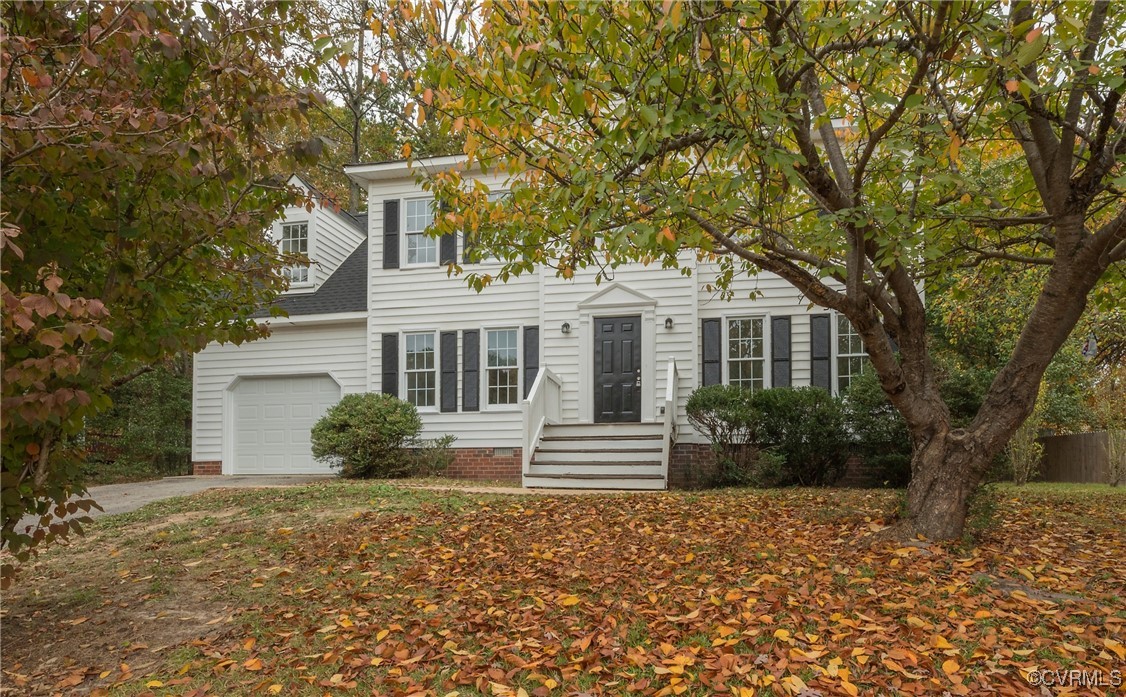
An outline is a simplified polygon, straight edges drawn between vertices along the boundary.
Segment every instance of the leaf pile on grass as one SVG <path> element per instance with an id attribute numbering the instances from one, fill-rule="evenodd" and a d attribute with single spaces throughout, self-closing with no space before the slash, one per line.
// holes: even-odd
<path id="1" fill-rule="evenodd" d="M 108 676 L 126 694 L 228 694 L 545 695 L 594 694 L 702 695 L 1011 694 L 1028 694 L 1030 670 L 1112 671 L 1125 661 L 1126 603 L 1121 572 L 1124 495 L 1004 489 L 995 494 L 996 524 L 975 546 L 867 544 L 864 536 L 883 527 L 895 493 L 818 490 L 480 499 L 434 497 L 344 521 L 270 528 L 244 553 L 244 574 L 209 576 L 222 593 L 240 600 L 229 633 L 196 641 L 190 653 L 145 674 Z"/>

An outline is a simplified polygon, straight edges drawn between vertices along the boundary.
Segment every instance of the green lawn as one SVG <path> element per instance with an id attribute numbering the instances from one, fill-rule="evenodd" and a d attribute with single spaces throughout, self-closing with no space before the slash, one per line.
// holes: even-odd
<path id="1" fill-rule="evenodd" d="M 1126 492 L 1093 486 L 1037 485 L 996 487 L 975 511 L 978 541 L 946 545 L 873 543 L 898 506 L 900 492 L 818 489 L 567 496 L 480 495 L 332 481 L 299 488 L 211 491 L 97 521 L 86 538 L 48 552 L 29 568 L 4 599 L 4 684 L 33 695 L 72 690 L 114 695 L 339 694 L 527 695 L 614 694 L 872 694 L 1028 692 L 1027 671 L 1043 669 L 1113 670 L 1126 662 L 1126 595 L 1122 572 Z"/>

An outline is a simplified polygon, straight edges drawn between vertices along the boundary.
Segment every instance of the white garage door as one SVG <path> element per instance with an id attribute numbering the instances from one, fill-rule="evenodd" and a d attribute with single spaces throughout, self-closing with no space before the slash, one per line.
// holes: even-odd
<path id="1" fill-rule="evenodd" d="M 234 456 L 233 471 L 237 474 L 304 474 L 333 472 L 328 465 L 314 460 L 311 452 L 310 431 L 326 410 L 337 403 L 341 396 L 339 385 L 328 375 L 311 375 L 262 378 L 243 378 L 233 389 L 234 417 Z"/>

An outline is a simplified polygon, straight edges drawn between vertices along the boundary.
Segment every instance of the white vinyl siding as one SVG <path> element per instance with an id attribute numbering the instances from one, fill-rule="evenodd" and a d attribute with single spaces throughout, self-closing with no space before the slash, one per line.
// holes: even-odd
<path id="1" fill-rule="evenodd" d="M 437 375 L 435 353 L 435 334 L 431 332 L 408 334 L 404 336 L 405 348 L 404 377 L 406 401 L 418 408 L 434 408 L 437 403 Z"/>
<path id="2" fill-rule="evenodd" d="M 346 324 L 295 326 L 276 323 L 269 337 L 240 345 L 212 343 L 194 357 L 192 408 L 192 457 L 194 461 L 219 461 L 224 459 L 224 438 L 233 436 L 225 433 L 225 419 L 233 426 L 234 414 L 223 412 L 234 408 L 232 396 L 235 378 L 284 377 L 294 375 L 329 375 L 339 382 L 342 394 L 366 391 L 367 385 L 365 323 L 361 320 Z"/>
<path id="3" fill-rule="evenodd" d="M 307 222 L 282 224 L 279 248 L 283 254 L 292 255 L 309 255 L 309 226 Z M 304 284 L 310 281 L 309 275 L 310 269 L 304 265 L 294 265 L 283 268 L 283 275 L 294 284 Z"/>
<path id="4" fill-rule="evenodd" d="M 868 362 L 867 355 L 860 337 L 855 331 L 847 317 L 838 313 L 837 320 L 836 355 L 838 394 L 847 390 L 853 378 L 865 372 Z"/>
<path id="5" fill-rule="evenodd" d="M 488 406 L 516 405 L 519 400 L 519 358 L 518 333 L 516 329 L 486 330 L 486 394 Z"/>
<path id="6" fill-rule="evenodd" d="M 404 202 L 404 218 L 405 250 L 406 254 L 405 265 L 412 265 L 437 264 L 438 258 L 438 240 L 426 234 L 426 230 L 434 223 L 434 204 L 433 199 L 409 199 Z"/>
<path id="7" fill-rule="evenodd" d="M 765 389 L 765 374 L 766 370 L 764 320 L 761 316 L 747 318 L 735 318 L 727 320 L 727 348 L 726 355 L 728 384 L 754 391 Z"/>
<path id="8" fill-rule="evenodd" d="M 522 442 L 522 415 L 517 408 L 488 408 L 484 374 L 486 346 L 485 328 L 540 326 L 540 273 L 535 272 L 492 285 L 479 294 L 469 288 L 464 275 L 448 275 L 446 268 L 437 264 L 384 270 L 382 240 L 384 200 L 401 200 L 401 209 L 408 200 L 418 199 L 421 193 L 413 178 L 406 174 L 402 179 L 369 184 L 369 194 L 372 236 L 369 245 L 369 321 L 370 383 L 373 390 L 381 390 L 381 335 L 392 331 L 400 335 L 400 354 L 403 350 L 403 333 L 478 330 L 479 354 L 477 378 L 480 411 L 465 411 L 461 404 L 465 394 L 463 345 L 460 340 L 457 361 L 458 412 L 444 412 L 434 409 L 424 412 L 422 438 L 436 438 L 448 433 L 457 436 L 456 448 L 519 448 Z M 494 188 L 504 188 L 502 177 L 492 176 L 485 183 Z M 398 369 L 401 375 L 405 364 L 401 355 Z M 400 385 L 399 396 L 405 398 L 405 393 Z M 406 246 L 400 234 L 400 248 Z"/>

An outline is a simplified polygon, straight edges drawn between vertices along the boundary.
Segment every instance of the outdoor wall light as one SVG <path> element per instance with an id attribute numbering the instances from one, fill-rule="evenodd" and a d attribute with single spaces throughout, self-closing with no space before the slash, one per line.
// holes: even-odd
<path id="1" fill-rule="evenodd" d="M 561 327 L 561 332 L 564 334 L 569 334 L 571 331 L 571 324 L 568 322 L 564 322 Z"/>
<path id="2" fill-rule="evenodd" d="M 671 330 L 674 326 L 674 321 L 672 317 L 667 317 L 664 322 L 664 326 L 666 330 Z"/>

